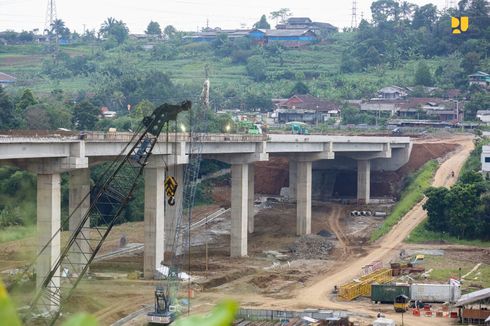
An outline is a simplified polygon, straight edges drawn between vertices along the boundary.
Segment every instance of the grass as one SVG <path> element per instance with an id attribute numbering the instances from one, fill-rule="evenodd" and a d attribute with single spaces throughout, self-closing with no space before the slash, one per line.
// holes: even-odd
<path id="1" fill-rule="evenodd" d="M 391 213 L 379 228 L 374 231 L 371 236 L 371 241 L 374 241 L 378 239 L 389 232 L 394 225 L 398 223 L 404 215 L 410 211 L 414 205 L 418 203 L 423 197 L 424 192 L 431 184 L 432 179 L 438 167 L 438 163 L 433 160 L 426 163 L 413 177 L 407 188 L 402 192 L 400 201 L 395 206 Z"/>
<path id="2" fill-rule="evenodd" d="M 21 239 L 30 236 L 34 235 L 36 231 L 36 226 L 34 225 L 31 225 L 27 226 L 14 226 L 3 229 L 0 230 L 0 243 L 2 243 Z"/>
<path id="3" fill-rule="evenodd" d="M 474 240 L 470 240 L 458 239 L 457 237 L 451 236 L 446 233 L 431 231 L 426 229 L 425 226 L 428 220 L 425 220 L 414 229 L 405 240 L 405 242 L 412 243 L 426 243 L 430 242 L 439 241 L 450 244 L 457 244 L 473 246 L 482 247 L 490 247 L 490 241 Z"/>
<path id="4" fill-rule="evenodd" d="M 433 269 L 433 270 L 430 274 L 429 281 L 447 282 L 450 277 L 459 278 L 459 268 L 461 268 L 461 274 L 462 276 L 469 272 L 477 263 L 463 260 L 449 258 L 442 256 L 435 256 L 425 255 L 424 264 L 426 270 Z M 490 266 L 487 264 L 482 264 L 478 269 L 478 270 L 468 276 L 463 282 L 463 292 L 470 287 L 480 287 L 485 288 L 490 287 Z"/>

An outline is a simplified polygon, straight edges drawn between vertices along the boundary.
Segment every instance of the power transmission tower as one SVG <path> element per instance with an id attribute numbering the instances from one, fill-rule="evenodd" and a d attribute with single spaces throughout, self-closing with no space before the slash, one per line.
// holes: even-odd
<path id="1" fill-rule="evenodd" d="M 45 24 L 44 33 L 45 33 L 50 30 L 53 23 L 57 18 L 56 9 L 56 4 L 54 0 L 48 0 L 47 10 L 46 11 Z"/>
<path id="2" fill-rule="evenodd" d="M 358 1 L 354 0 L 352 4 L 352 9 L 351 24 L 351 28 L 357 28 L 357 2 Z"/>

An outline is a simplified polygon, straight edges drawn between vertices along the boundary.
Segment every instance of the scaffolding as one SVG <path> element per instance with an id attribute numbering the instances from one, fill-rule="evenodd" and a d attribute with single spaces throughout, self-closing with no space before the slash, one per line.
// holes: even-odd
<path id="1" fill-rule="evenodd" d="M 340 286 L 338 294 L 338 297 L 343 300 L 350 301 L 360 296 L 364 296 L 371 297 L 371 284 L 373 283 L 382 284 L 390 282 L 392 280 L 392 276 L 391 269 L 384 268 L 375 271 L 350 282 Z"/>

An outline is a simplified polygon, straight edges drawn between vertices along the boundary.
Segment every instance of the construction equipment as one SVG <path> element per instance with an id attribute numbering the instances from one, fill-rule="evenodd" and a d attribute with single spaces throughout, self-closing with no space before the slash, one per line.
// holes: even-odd
<path id="1" fill-rule="evenodd" d="M 391 269 L 383 268 L 361 277 L 353 281 L 340 286 L 338 294 L 340 298 L 345 300 L 350 301 L 360 296 L 371 296 L 371 284 L 377 282 L 375 283 L 381 284 L 390 282 L 392 278 L 391 273 Z"/>
<path id="2" fill-rule="evenodd" d="M 88 193 L 59 229 L 37 255 L 37 259 L 46 253 L 51 244 L 56 245 L 56 241 L 59 240 L 60 233 L 67 225 L 70 219 L 80 208 L 85 200 L 90 199 L 90 207 L 71 234 L 58 257 L 54 257 L 48 273 L 41 284 L 30 304 L 29 315 L 23 318 L 31 322 L 35 317 L 42 323 L 53 325 L 59 317 L 65 303 L 88 270 L 90 264 L 97 254 L 112 228 L 117 222 L 123 210 L 127 205 L 149 159 L 164 125 L 177 119 L 179 112 L 191 110 L 191 101 L 186 101 L 178 105 L 163 104 L 157 107 L 151 115 L 144 118 L 131 139 L 126 145 L 116 159 L 112 161 L 99 179 L 95 181 L 92 191 Z M 80 252 L 81 259 L 75 262 L 70 255 L 74 252 Z M 88 221 L 98 221 L 97 225 L 90 229 L 86 226 Z M 83 251 L 82 242 L 88 244 L 89 250 Z"/>
<path id="3" fill-rule="evenodd" d="M 240 133 L 254 134 L 257 135 L 262 134 L 262 130 L 261 125 L 252 122 L 247 120 L 241 120 L 237 122 L 237 131 Z"/>
<path id="4" fill-rule="evenodd" d="M 394 308 L 395 312 L 399 312 L 403 313 L 407 311 L 408 311 L 410 304 L 410 298 L 407 296 L 402 294 L 395 297 L 394 304 Z"/>
<path id="5" fill-rule="evenodd" d="M 306 127 L 306 123 L 303 122 L 293 121 L 291 122 L 286 123 L 286 125 L 290 125 L 291 127 L 291 133 L 294 134 L 308 135 L 309 133 L 308 129 Z"/>
<path id="6" fill-rule="evenodd" d="M 191 220 L 197 183 L 202 159 L 202 142 L 200 137 L 196 136 L 196 132 L 207 132 L 207 122 L 206 115 L 209 109 L 209 89 L 210 83 L 206 73 L 206 77 L 201 95 L 201 102 L 203 110 L 194 115 L 194 112 L 190 112 L 189 149 L 189 162 L 184 172 L 183 198 L 182 205 L 179 205 L 176 210 L 175 223 L 173 226 L 175 233 L 172 245 L 172 257 L 168 269 L 168 273 L 165 277 L 165 281 L 157 286 L 155 292 L 155 298 L 154 311 L 147 313 L 147 321 L 151 324 L 162 324 L 167 325 L 173 322 L 177 317 L 179 313 L 178 293 L 181 285 L 181 271 L 185 262 L 186 254 L 186 249 L 190 249 L 190 242 Z M 188 219 L 184 222 L 184 214 L 187 214 Z"/>

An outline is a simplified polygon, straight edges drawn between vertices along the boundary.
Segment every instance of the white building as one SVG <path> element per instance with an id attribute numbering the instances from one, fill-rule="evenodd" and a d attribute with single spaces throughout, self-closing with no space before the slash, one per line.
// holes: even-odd
<path id="1" fill-rule="evenodd" d="M 489 174 L 490 172 L 490 145 L 487 145 L 482 147 L 481 161 L 482 167 L 482 172 L 485 174 Z"/>

